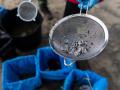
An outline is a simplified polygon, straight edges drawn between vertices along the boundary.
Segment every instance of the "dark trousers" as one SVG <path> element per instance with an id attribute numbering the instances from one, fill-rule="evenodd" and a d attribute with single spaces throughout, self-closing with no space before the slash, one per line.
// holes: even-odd
<path id="1" fill-rule="evenodd" d="M 70 3 L 72 2 L 67 2 L 66 5 L 64 13 L 64 17 L 70 15 L 80 13 L 80 7 L 79 9 L 78 4 Z M 82 13 L 85 13 L 86 11 L 87 10 L 82 10 Z"/>

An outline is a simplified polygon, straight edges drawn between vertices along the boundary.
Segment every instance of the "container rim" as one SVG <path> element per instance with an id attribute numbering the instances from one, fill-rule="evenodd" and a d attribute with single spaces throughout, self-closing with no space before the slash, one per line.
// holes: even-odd
<path id="1" fill-rule="evenodd" d="M 35 21 L 35 19 L 37 15 L 38 11 L 36 5 L 33 3 L 29 1 L 22 1 L 18 6 L 17 12 L 17 16 L 21 18 L 20 19 L 22 19 L 22 20 L 27 22 L 34 21 Z M 20 8 L 22 4 L 26 4 L 24 3 L 28 3 L 34 6 L 36 10 L 35 14 L 33 18 L 28 20 L 23 18 L 24 17 L 21 17 L 21 15 L 19 13 Z"/>

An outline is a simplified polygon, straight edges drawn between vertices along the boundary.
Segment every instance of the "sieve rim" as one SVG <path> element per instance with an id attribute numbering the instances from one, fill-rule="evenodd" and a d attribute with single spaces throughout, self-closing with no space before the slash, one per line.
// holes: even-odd
<path id="1" fill-rule="evenodd" d="M 106 46 L 108 42 L 109 36 L 108 30 L 105 24 L 98 18 L 92 15 L 88 14 L 72 14 L 74 15 L 70 15 L 63 18 L 58 21 L 52 28 L 49 33 L 49 42 L 50 46 L 55 53 L 63 57 L 64 57 L 62 54 L 58 53 L 58 51 L 54 49 L 54 47 L 52 45 L 52 37 L 54 33 L 54 32 L 59 25 L 60 24 L 67 20 L 72 18 L 75 17 L 83 17 L 91 19 L 97 23 L 101 26 L 101 29 L 102 27 L 105 35 L 105 37 L 104 42 L 102 47 L 97 51 L 94 53 L 94 55 L 83 58 L 77 57 L 78 58 L 73 58 L 76 60 L 71 59 L 74 61 L 81 60 L 88 60 L 95 57 L 101 53 Z"/>
<path id="2" fill-rule="evenodd" d="M 30 21 L 34 21 L 35 17 L 36 19 L 37 13 L 38 13 L 37 8 L 35 4 L 29 1 L 22 1 L 18 6 L 17 12 L 17 16 L 19 16 L 21 20 L 22 19 L 24 21 L 29 22 Z M 28 20 L 23 18 L 23 16 L 22 18 L 19 12 L 20 10 L 20 6 L 25 3 L 29 3 L 34 6 L 36 10 L 35 15 L 33 18 Z"/>

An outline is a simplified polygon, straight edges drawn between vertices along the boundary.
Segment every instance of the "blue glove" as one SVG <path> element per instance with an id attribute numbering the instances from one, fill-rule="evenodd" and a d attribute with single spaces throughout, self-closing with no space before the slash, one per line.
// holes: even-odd
<path id="1" fill-rule="evenodd" d="M 82 8 L 86 10 L 88 9 L 86 8 L 90 9 L 98 3 L 101 1 L 99 0 L 79 0 L 77 1 L 81 4 L 78 4 L 78 6 L 80 9 L 82 4 Z"/>
<path id="2" fill-rule="evenodd" d="M 73 85 L 75 82 L 76 80 L 78 85 L 80 88 L 82 85 L 86 85 L 93 88 L 92 90 L 107 90 L 108 86 L 108 82 L 107 79 L 93 72 L 89 71 L 74 70 L 68 75 L 68 76 L 65 81 L 64 86 L 64 90 L 73 90 L 71 89 Z M 91 86 L 90 86 L 89 82 L 90 81 L 91 85 Z M 89 76 L 89 80 L 88 82 L 87 78 L 88 79 Z"/>
<path id="3" fill-rule="evenodd" d="M 0 6 L 0 17 L 4 16 L 7 12 L 7 10 L 2 6 Z"/>

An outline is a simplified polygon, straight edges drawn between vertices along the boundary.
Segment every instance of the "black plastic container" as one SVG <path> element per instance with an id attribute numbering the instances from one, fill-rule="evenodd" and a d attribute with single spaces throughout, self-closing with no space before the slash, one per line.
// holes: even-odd
<path id="1" fill-rule="evenodd" d="M 9 59 L 17 56 L 17 55 L 14 45 L 12 41 L 12 38 L 8 35 L 10 34 L 5 33 L 7 32 L 1 27 L 3 26 L 0 26 L 0 56 L 1 60 L 0 61 L 4 61 L 5 59 Z"/>
<path id="2" fill-rule="evenodd" d="M 14 45 L 15 43 L 16 48 L 20 49 L 22 51 L 27 51 L 35 49 L 40 44 L 41 38 L 41 28 L 42 20 L 43 20 L 41 15 L 40 14 L 39 12 L 38 14 L 35 21 L 27 22 L 23 21 L 18 17 L 17 16 L 17 9 L 15 9 L 8 11 L 8 12 L 4 18 L 2 20 L 2 24 L 3 26 L 12 37 L 13 39 Z"/>

